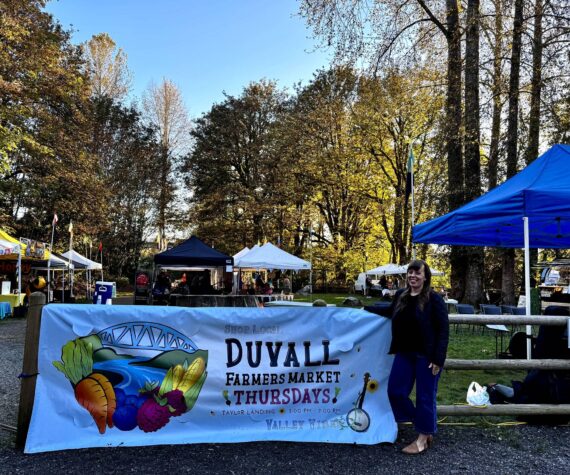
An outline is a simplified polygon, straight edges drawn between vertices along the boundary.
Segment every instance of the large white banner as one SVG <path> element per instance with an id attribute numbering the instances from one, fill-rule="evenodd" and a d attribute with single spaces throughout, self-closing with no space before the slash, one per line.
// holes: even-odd
<path id="1" fill-rule="evenodd" d="M 39 355 L 39 369 L 33 413 L 25 449 L 27 453 L 75 448 L 272 440 L 372 444 L 395 441 L 397 430 L 386 392 L 392 357 L 387 355 L 390 341 L 390 321 L 362 310 L 337 308 L 199 308 L 75 305 L 47 305 L 42 314 Z"/>

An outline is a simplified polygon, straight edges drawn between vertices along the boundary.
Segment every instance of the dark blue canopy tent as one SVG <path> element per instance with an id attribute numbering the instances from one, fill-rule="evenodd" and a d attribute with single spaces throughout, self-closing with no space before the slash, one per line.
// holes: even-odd
<path id="1" fill-rule="evenodd" d="M 195 236 L 193 236 L 173 248 L 155 255 L 154 260 L 155 264 L 164 267 L 178 267 L 182 268 L 187 267 L 212 267 L 233 266 L 233 257 L 227 255 L 210 247 Z"/>
<path id="2" fill-rule="evenodd" d="M 529 248 L 570 248 L 570 145 L 555 145 L 516 175 L 494 189 L 469 203 L 443 216 L 414 226 L 412 231 L 413 242 L 418 243 L 515 248 L 525 248 L 526 313 L 530 316 L 530 277 Z"/>

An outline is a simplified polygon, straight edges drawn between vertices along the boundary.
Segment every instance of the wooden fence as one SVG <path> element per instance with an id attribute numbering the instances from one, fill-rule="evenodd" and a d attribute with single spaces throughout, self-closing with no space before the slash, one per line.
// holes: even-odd
<path id="1" fill-rule="evenodd" d="M 483 407 L 444 405 L 438 406 L 438 415 L 445 416 L 460 416 L 539 415 L 570 414 L 570 404 L 501 404 Z M 448 359 L 445 364 L 445 369 L 462 370 L 507 369 L 520 370 L 538 369 L 545 370 L 570 370 L 570 360 L 550 359 L 537 359 L 533 360 L 507 359 L 470 360 Z M 492 324 L 515 325 L 536 325 L 559 326 L 568 325 L 568 317 L 562 316 L 544 316 L 540 315 L 524 316 L 498 315 L 449 315 L 450 324 L 474 324 L 485 325 Z"/>

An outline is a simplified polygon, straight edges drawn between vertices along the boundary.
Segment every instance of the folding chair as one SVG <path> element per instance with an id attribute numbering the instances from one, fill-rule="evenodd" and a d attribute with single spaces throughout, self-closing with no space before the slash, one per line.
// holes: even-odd
<path id="1" fill-rule="evenodd" d="M 505 325 L 499 324 L 489 324 L 484 327 L 495 331 L 496 349 L 496 357 L 498 358 L 500 354 L 503 354 L 503 337 L 505 333 L 509 333 L 508 329 Z M 502 315 L 501 307 L 495 305 L 481 304 L 480 307 L 482 314 L 487 315 Z M 499 349 L 498 341 L 500 335 L 500 352 Z"/>
<path id="2" fill-rule="evenodd" d="M 472 315 L 476 314 L 475 308 L 472 305 L 468 304 L 462 304 L 460 303 L 456 305 L 458 315 L 459 314 L 463 314 Z M 456 334 L 458 331 L 458 325 L 456 325 Z M 469 323 L 468 328 L 471 329 L 471 325 Z"/>
<path id="3" fill-rule="evenodd" d="M 526 308 L 524 307 L 518 307 L 511 305 L 500 305 L 503 314 L 506 315 L 525 315 L 526 313 Z M 520 331 L 521 327 L 520 325 L 513 325 L 511 328 L 511 337 L 516 331 Z"/>

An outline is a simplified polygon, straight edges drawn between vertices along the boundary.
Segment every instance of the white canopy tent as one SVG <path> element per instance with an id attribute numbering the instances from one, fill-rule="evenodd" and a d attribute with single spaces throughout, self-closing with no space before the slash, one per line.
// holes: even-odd
<path id="1" fill-rule="evenodd" d="M 292 270 L 296 271 L 303 270 L 311 270 L 311 263 L 289 253 L 270 243 L 267 243 L 259 247 L 255 247 L 238 259 L 234 261 L 234 266 L 238 268 L 262 269 L 275 270 Z"/>
<path id="2" fill-rule="evenodd" d="M 236 293 L 240 288 L 240 280 L 239 271 L 234 270 L 233 275 L 233 282 L 232 284 L 233 288 L 233 292 Z M 250 252 L 250 248 L 246 246 L 233 256 L 234 260 L 234 264 L 239 261 L 239 259 L 249 252 Z"/>
<path id="3" fill-rule="evenodd" d="M 244 249 L 234 256 L 234 267 L 241 271 L 243 269 L 265 269 L 269 271 L 278 270 L 284 271 L 289 270 L 296 271 L 303 270 L 307 270 L 311 271 L 311 263 L 289 253 L 270 243 L 267 243 L 261 246 L 256 245 L 246 253 Z M 238 284 L 241 277 L 237 276 L 236 277 Z M 233 288 L 237 291 L 237 285 Z M 312 281 L 312 275 L 310 280 Z"/>
<path id="4" fill-rule="evenodd" d="M 102 270 L 102 266 L 101 264 L 91 260 L 84 256 L 78 253 L 74 250 L 64 252 L 62 256 L 71 261 L 78 269 L 95 270 Z"/>
<path id="5" fill-rule="evenodd" d="M 35 267 L 37 266 L 33 265 L 33 269 L 58 271 L 70 269 L 72 270 L 76 268 L 79 269 L 85 269 L 85 266 L 78 264 L 77 267 L 74 263 L 67 259 L 57 256 L 52 252 L 49 259 L 49 267 L 47 266 Z"/>
<path id="6" fill-rule="evenodd" d="M 403 265 L 399 265 L 391 263 L 381 266 L 377 267 L 367 271 L 366 272 L 367 275 L 395 275 L 406 274 L 408 266 L 407 264 Z M 443 276 L 444 272 L 430 267 L 431 272 L 432 276 Z"/>
<path id="7" fill-rule="evenodd" d="M 366 272 L 367 275 L 396 275 L 405 274 L 407 271 L 407 265 L 399 265 L 392 263 L 380 266 L 367 271 Z"/>
<path id="8" fill-rule="evenodd" d="M 246 246 L 247 247 L 245 247 L 233 256 L 234 260 L 234 263 L 238 261 L 241 257 L 245 256 L 249 251 L 250 253 L 250 248 Z"/>
<path id="9" fill-rule="evenodd" d="M 102 264 L 91 260 L 75 251 L 76 250 L 71 250 L 62 254 L 62 256 L 72 262 L 76 270 L 77 269 L 86 270 L 88 275 L 87 279 L 90 285 L 91 279 L 91 271 L 96 270 L 101 270 L 101 280 L 103 280 L 103 269 Z M 72 292 L 73 290 L 73 273 L 70 269 L 70 286 Z M 88 299 L 90 295 L 90 290 L 88 290 Z M 63 291 L 63 285 L 62 287 L 62 293 Z M 88 289 L 90 288 L 88 285 Z"/>

